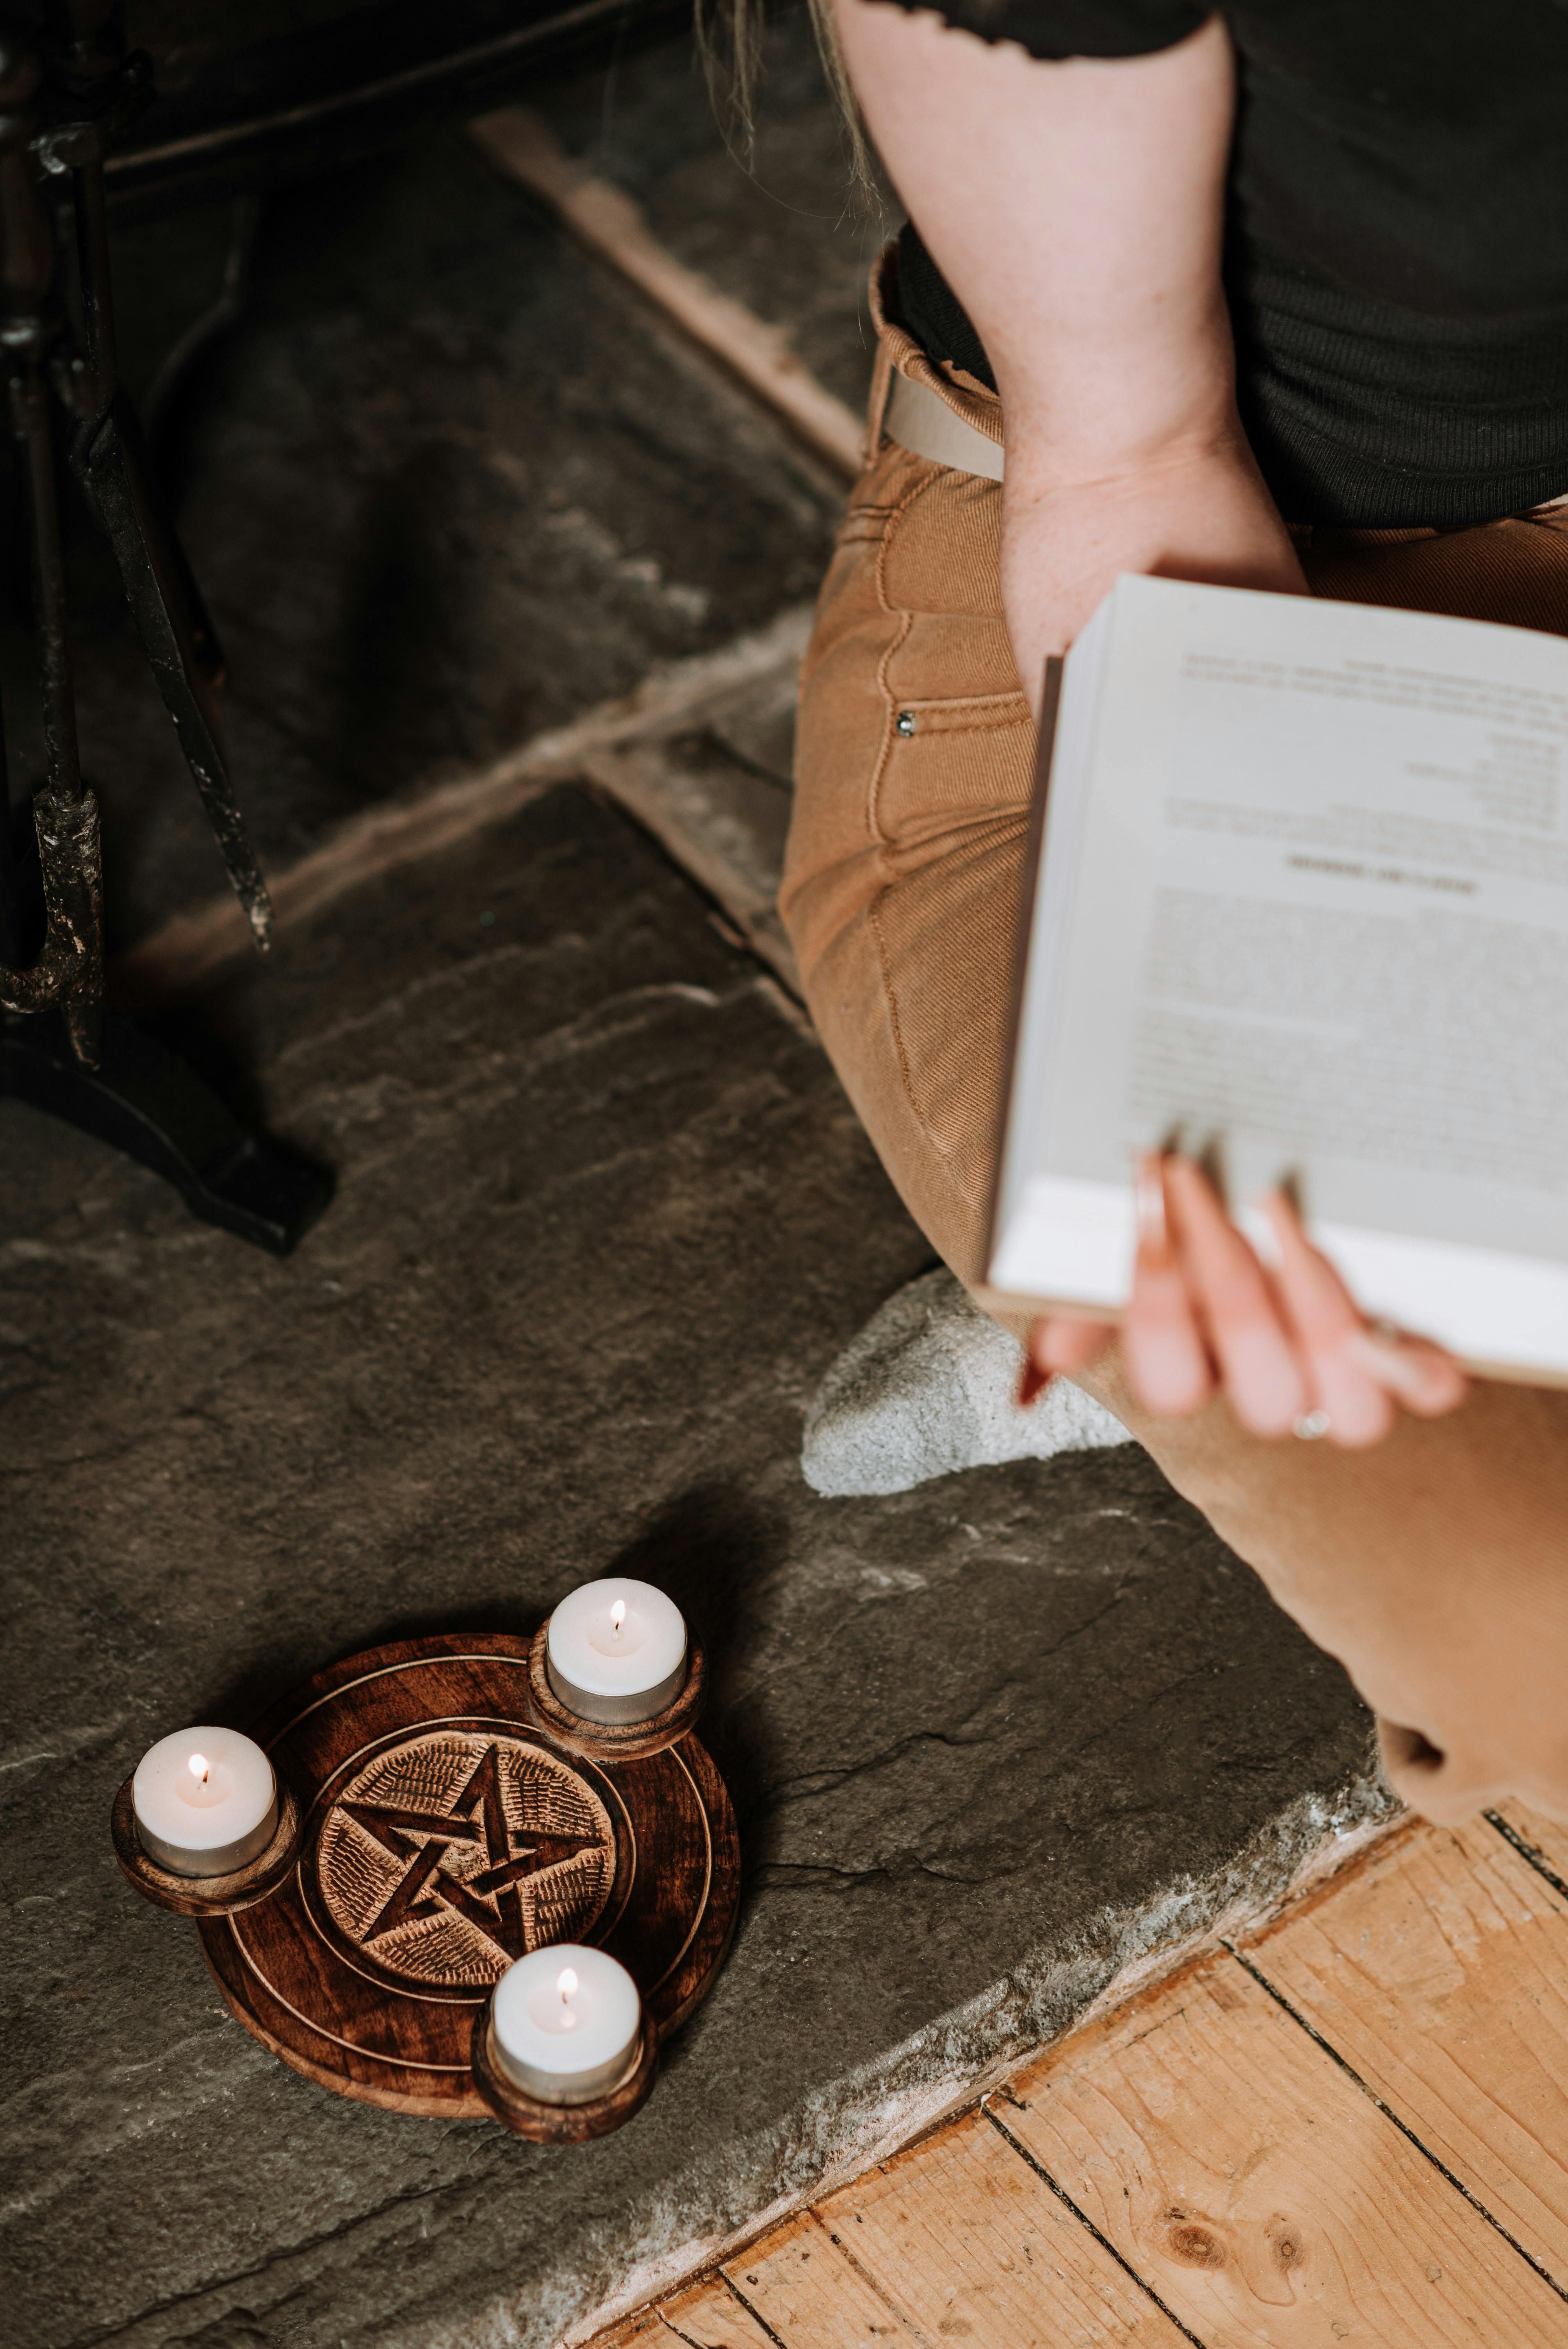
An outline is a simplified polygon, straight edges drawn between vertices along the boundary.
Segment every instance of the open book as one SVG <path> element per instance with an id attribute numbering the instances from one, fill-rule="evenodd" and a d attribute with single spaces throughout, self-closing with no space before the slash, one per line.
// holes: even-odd
<path id="1" fill-rule="evenodd" d="M 1291 1183 L 1314 1235 L 1367 1310 L 1443 1343 L 1470 1363 L 1525 1377 L 1568 1379 L 1568 815 L 1562 765 L 1568 735 L 1568 642 L 1529 630 L 1407 613 L 1123 575 L 1048 683 L 1019 1012 L 992 1231 L 992 1296 L 1117 1309 L 1127 1301 L 1134 1245 L 1133 1154 L 1173 1140 L 1216 1168 L 1243 1229 L 1263 1236 L 1253 1203 L 1271 1183 Z"/>

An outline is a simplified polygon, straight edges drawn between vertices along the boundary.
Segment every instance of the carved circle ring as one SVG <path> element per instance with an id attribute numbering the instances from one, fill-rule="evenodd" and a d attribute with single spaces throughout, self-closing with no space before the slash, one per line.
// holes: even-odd
<path id="1" fill-rule="evenodd" d="M 478 1728 L 434 1729 L 383 1749 L 339 1789 L 321 1826 L 313 1861 L 320 1898 L 337 1931 L 383 1974 L 432 1989 L 480 1991 L 493 1983 L 514 1959 L 543 1944 L 586 1939 L 611 1897 L 616 1868 L 615 1830 L 603 1800 L 565 1759 L 523 1739 Z"/>

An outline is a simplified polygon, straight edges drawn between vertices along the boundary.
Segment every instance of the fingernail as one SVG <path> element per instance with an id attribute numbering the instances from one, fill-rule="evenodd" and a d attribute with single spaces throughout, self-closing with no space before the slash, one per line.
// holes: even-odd
<path id="1" fill-rule="evenodd" d="M 1052 1382 L 1056 1373 L 1038 1365 L 1032 1357 L 1027 1357 L 1021 1373 L 1016 1396 L 1017 1408 L 1028 1409 Z"/>
<path id="2" fill-rule="evenodd" d="M 1344 1340 L 1345 1352 L 1399 1396 L 1417 1403 L 1447 1395 L 1450 1383 L 1450 1367 L 1446 1361 L 1407 1348 L 1398 1335 L 1377 1326 L 1352 1332 Z"/>
<path id="3" fill-rule="evenodd" d="M 1164 1188 L 1164 1163 L 1160 1154 L 1147 1153 L 1139 1159 L 1136 1178 L 1136 1205 L 1140 1248 L 1153 1254 L 1165 1254 L 1169 1245 Z"/>
<path id="4" fill-rule="evenodd" d="M 1274 1185 L 1262 1195 L 1258 1204 L 1278 1238 L 1284 1242 L 1293 1237 L 1305 1237 L 1299 1214 L 1290 1195 L 1278 1185 Z"/>

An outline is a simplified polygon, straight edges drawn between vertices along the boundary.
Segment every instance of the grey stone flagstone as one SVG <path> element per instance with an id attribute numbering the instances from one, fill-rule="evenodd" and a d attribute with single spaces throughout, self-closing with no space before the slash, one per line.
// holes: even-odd
<path id="1" fill-rule="evenodd" d="M 1110 1413 L 1067 1380 L 1055 1380 L 1034 1406 L 1022 1411 L 1016 1401 L 1024 1356 L 1018 1341 L 978 1309 L 953 1273 L 942 1268 L 923 1275 L 888 1299 L 830 1368 L 805 1413 L 801 1471 L 811 1488 L 825 1495 L 893 1494 L 967 1469 L 1130 1443 L 1129 1432 Z"/>
<path id="2" fill-rule="evenodd" d="M 252 1103 L 338 1170 L 337 1199 L 294 1257 L 281 1264 L 191 1223 L 159 1181 L 15 1103 L 0 1102 L 0 1391 L 7 1634 L 0 1656 L 0 1963 L 7 2060 L 0 2098 L 0 2307 L 26 2348 L 535 2349 L 660 2281 L 932 2118 L 1233 1907 L 1251 1911 L 1386 1812 L 1364 1714 L 1343 1677 L 1130 1444 L 970 1470 L 898 1494 L 824 1500 L 799 1475 L 802 1411 L 853 1335 L 928 1263 L 811 1035 L 645 835 L 582 791 L 560 789 L 484 837 L 363 887 L 201 1009 L 209 1046 L 240 1056 Z M 630 2127 L 584 2148 L 531 2147 L 490 2123 L 419 2121 L 346 2102 L 286 2069 L 227 2014 L 188 1923 L 146 1907 L 119 1878 L 107 1831 L 113 1791 L 154 1736 L 198 1719 L 239 1723 L 335 1657 L 421 1630 L 528 1629 L 577 1580 L 619 1568 L 668 1588 L 704 1637 L 715 1666 L 706 1738 L 735 1794 L 743 1847 L 743 1907 L 728 1962 Z"/>

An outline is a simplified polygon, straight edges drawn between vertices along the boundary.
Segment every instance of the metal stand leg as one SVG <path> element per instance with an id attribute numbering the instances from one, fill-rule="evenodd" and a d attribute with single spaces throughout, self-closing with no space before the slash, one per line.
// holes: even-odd
<path id="1" fill-rule="evenodd" d="M 125 59 L 118 0 L 51 0 L 53 86 L 40 92 L 40 56 L 0 11 L 0 365 L 24 475 L 48 774 L 32 806 L 36 860 L 13 830 L 0 733 L 0 1091 L 96 1135 L 171 1181 L 195 1216 L 278 1254 L 287 1253 L 328 1202 L 331 1185 L 323 1173 L 253 1137 L 185 1064 L 145 1030 L 101 1010 L 103 925 L 97 803 L 79 770 L 57 491 L 50 385 L 75 420 L 70 460 L 115 547 L 132 614 L 259 945 L 265 945 L 270 908 L 224 766 L 219 725 L 220 647 L 144 461 L 136 419 L 118 383 L 101 159 L 118 114 L 138 102 L 145 60 Z M 73 351 L 55 293 L 54 234 L 33 182 L 34 155 L 46 171 L 72 177 L 85 349 Z M 53 119 L 40 133 L 37 104 L 46 95 Z"/>

